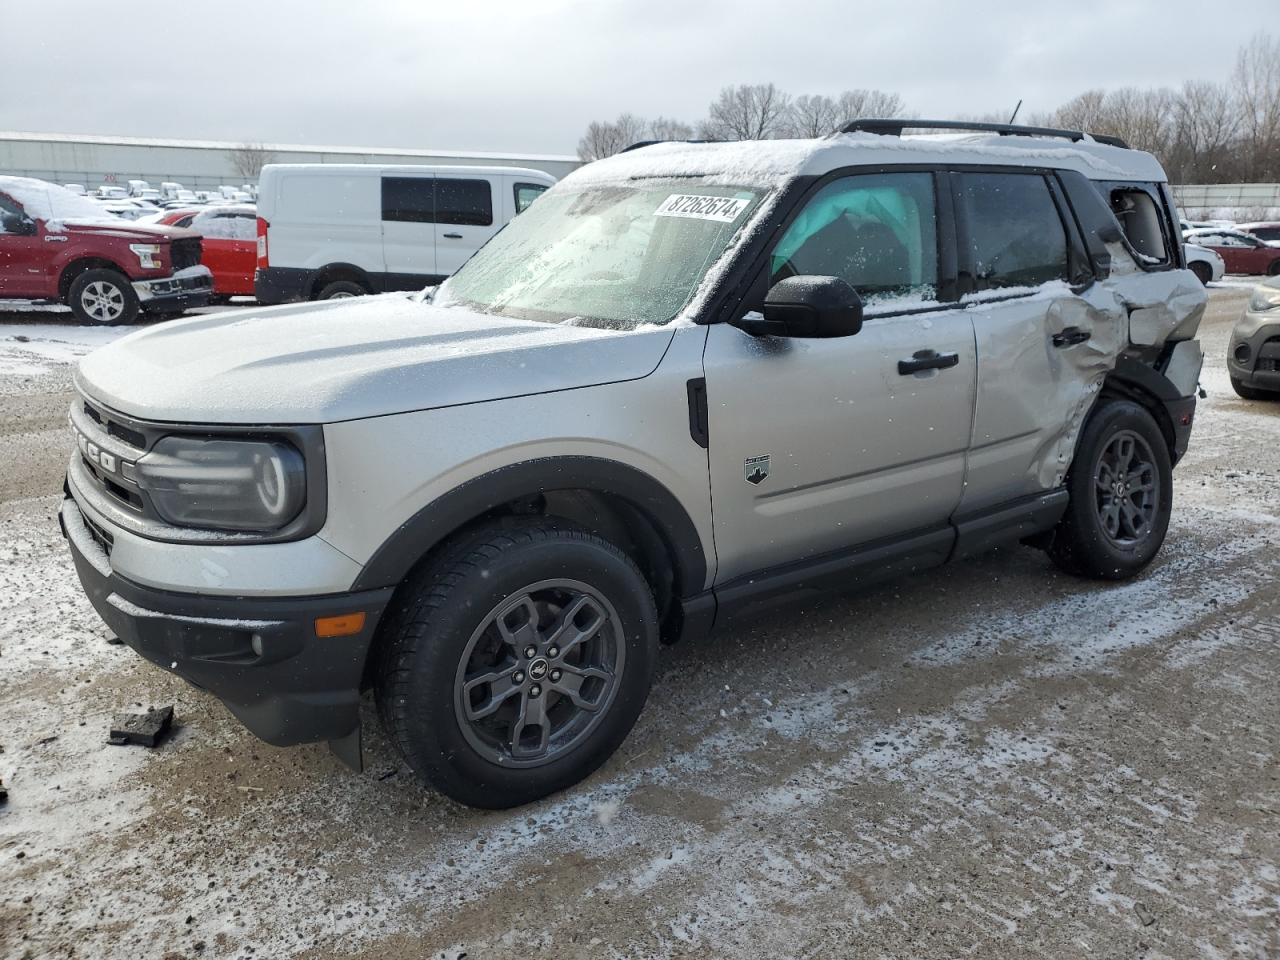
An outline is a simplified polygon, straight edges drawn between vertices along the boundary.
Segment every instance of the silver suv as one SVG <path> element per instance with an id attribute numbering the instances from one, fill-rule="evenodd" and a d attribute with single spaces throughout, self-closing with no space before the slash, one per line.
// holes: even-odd
<path id="1" fill-rule="evenodd" d="M 78 435 L 61 516 L 83 587 L 108 626 L 141 655 L 216 695 L 256 735 L 277 745 L 323 740 L 359 768 L 361 691 L 372 688 L 387 735 L 417 774 L 453 798 L 484 808 L 521 804 L 573 784 L 601 765 L 628 735 L 649 694 L 659 643 L 701 635 L 756 603 L 864 582 L 1020 541 L 1042 548 L 1074 575 L 1117 580 L 1142 571 L 1163 543 L 1172 504 L 1171 468 L 1187 448 L 1202 357 L 1195 335 L 1206 293 L 1185 264 L 1165 175 L 1152 156 L 1082 133 L 1005 126 L 905 138 L 903 128 L 946 126 L 935 121 L 860 121 L 825 140 L 646 145 L 582 168 L 543 195 L 432 295 L 397 295 L 202 317 L 138 332 L 82 360 L 71 418 Z"/>

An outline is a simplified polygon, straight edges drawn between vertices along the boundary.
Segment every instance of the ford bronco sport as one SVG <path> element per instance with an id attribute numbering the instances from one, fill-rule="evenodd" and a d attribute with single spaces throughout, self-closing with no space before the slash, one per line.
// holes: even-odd
<path id="1" fill-rule="evenodd" d="M 1173 496 L 1171 470 L 1188 446 L 1202 356 L 1195 335 L 1207 295 L 1184 263 L 1165 174 L 1150 155 L 1077 132 L 1003 126 L 908 138 L 903 121 L 857 121 L 826 140 L 645 145 L 577 170 L 514 220 L 433 295 L 396 295 L 196 318 L 130 335 L 81 361 L 71 417 L 77 434 L 61 517 L 81 582 L 105 622 L 139 654 L 218 696 L 253 733 L 276 745 L 322 740 L 359 767 L 361 690 L 372 688 L 388 736 L 418 775 L 458 801 L 488 808 L 521 804 L 573 784 L 601 765 L 627 736 L 648 696 L 659 642 L 699 635 L 760 601 L 850 585 L 971 555 L 1003 542 L 1030 542 L 1080 577 L 1126 579 L 1150 564 L 1165 538 Z"/>
<path id="2" fill-rule="evenodd" d="M 66 304 L 81 323 L 109 325 L 132 324 L 143 310 L 154 319 L 176 316 L 188 308 L 206 305 L 212 290 L 212 276 L 201 263 L 201 237 L 193 231 L 136 223 L 111 215 L 91 200 L 56 185 L 31 178 L 0 176 L 0 297 Z"/>

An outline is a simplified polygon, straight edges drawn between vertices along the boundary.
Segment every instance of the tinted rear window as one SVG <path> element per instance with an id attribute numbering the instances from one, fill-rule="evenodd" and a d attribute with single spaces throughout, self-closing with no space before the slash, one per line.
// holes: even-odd
<path id="1" fill-rule="evenodd" d="M 1068 278 L 1068 255 L 1065 229 L 1045 180 L 1039 174 L 979 174 L 960 175 L 960 195 L 967 221 L 973 270 L 978 290 L 1037 286 L 1048 281 Z"/>
<path id="2" fill-rule="evenodd" d="M 441 177 L 436 179 L 436 201 L 435 222 L 443 224 L 485 226 L 493 224 L 493 207 L 491 186 L 488 180 L 469 180 Z"/>

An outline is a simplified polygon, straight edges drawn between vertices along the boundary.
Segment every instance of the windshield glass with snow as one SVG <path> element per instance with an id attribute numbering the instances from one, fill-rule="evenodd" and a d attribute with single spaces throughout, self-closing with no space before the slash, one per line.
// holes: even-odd
<path id="1" fill-rule="evenodd" d="M 747 221 L 761 198 L 759 190 L 664 179 L 604 184 L 564 185 L 548 192 L 496 236 L 444 285 L 435 301 L 440 304 L 460 303 L 485 312 L 526 319 L 630 330 L 644 324 L 665 324 L 678 315 L 708 270 Z"/>

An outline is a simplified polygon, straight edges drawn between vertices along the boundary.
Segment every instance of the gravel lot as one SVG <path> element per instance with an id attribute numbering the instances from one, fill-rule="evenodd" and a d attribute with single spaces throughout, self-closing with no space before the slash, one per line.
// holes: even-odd
<path id="1" fill-rule="evenodd" d="M 1222 357 L 1248 288 L 1216 287 L 1201 335 L 1209 358 L 1192 449 L 1177 473 L 1173 524 L 1162 557 L 1135 583 L 1104 586 L 1059 575 L 1040 552 L 1016 547 L 860 594 L 778 611 L 708 642 L 664 650 L 660 678 L 635 732 L 607 767 L 570 793 L 514 812 L 465 810 L 414 784 L 367 716 L 369 771 L 357 777 L 317 745 L 280 751 L 254 740 L 215 702 L 115 645 L 81 594 L 54 519 L 68 445 L 69 357 L 85 348 L 65 344 L 14 357 L 10 330 L 34 318 L 0 315 L 0 529 L 0 775 L 11 794 L 0 810 L 0 957 L 186 958 L 627 957 L 1280 957 L 1280 689 L 1276 686 L 1280 632 L 1280 406 L 1240 401 L 1230 390 Z M 114 712 L 173 702 L 181 725 L 174 739 L 155 751 L 103 744 Z"/>

